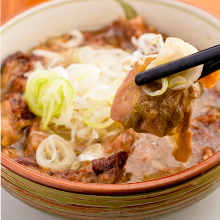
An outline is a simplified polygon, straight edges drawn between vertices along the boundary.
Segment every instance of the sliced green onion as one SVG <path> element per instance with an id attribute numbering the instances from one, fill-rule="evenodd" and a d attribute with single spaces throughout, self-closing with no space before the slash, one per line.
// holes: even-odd
<path id="1" fill-rule="evenodd" d="M 70 168 L 71 164 L 75 161 L 76 157 L 75 153 L 74 148 L 70 143 L 64 140 L 64 139 L 57 135 L 50 135 L 50 136 L 43 140 L 38 147 L 36 153 L 36 159 L 38 164 L 43 167 L 49 170 L 54 171 L 62 169 Z"/>
<path id="2" fill-rule="evenodd" d="M 80 50 L 78 52 L 77 56 L 77 60 L 81 63 L 87 63 L 91 62 L 94 56 L 94 50 L 93 48 L 89 46 L 87 46 L 80 48 Z"/>
<path id="3" fill-rule="evenodd" d="M 31 75 L 28 80 L 26 87 L 25 93 L 25 97 L 28 105 L 31 111 L 36 115 L 42 117 L 43 127 L 44 130 L 52 119 L 58 119 L 54 117 L 59 117 L 62 113 L 67 111 L 67 109 L 72 109 L 74 91 L 72 86 L 69 81 L 63 78 L 58 76 L 55 72 L 51 71 L 38 71 Z M 58 124 L 65 124 L 69 119 L 72 115 L 67 115 L 65 119 Z"/>
<path id="4" fill-rule="evenodd" d="M 110 85 L 102 85 L 97 87 L 91 91 L 90 91 L 83 96 L 84 100 L 85 99 L 89 98 L 93 100 L 100 101 L 107 100 L 113 96 L 114 96 L 117 90 L 117 86 L 109 84 Z"/>
<path id="5" fill-rule="evenodd" d="M 70 169 L 73 170 L 77 170 L 79 168 L 80 164 L 80 162 L 78 161 L 76 161 L 72 164 Z"/>
<path id="6" fill-rule="evenodd" d="M 171 88 L 173 88 L 178 85 L 182 84 L 186 84 L 187 82 L 187 81 L 184 77 L 180 76 L 178 76 L 170 80 L 168 87 Z"/>
<path id="7" fill-rule="evenodd" d="M 159 90 L 153 92 L 152 90 L 145 85 L 143 85 L 141 86 L 143 90 L 147 95 L 154 96 L 158 96 L 163 94 L 167 89 L 168 85 L 168 81 L 166 77 L 161 79 L 162 84 L 162 88 Z"/>
<path id="8" fill-rule="evenodd" d="M 114 122 L 110 117 L 110 113 L 111 107 L 106 107 L 102 108 L 102 106 L 99 106 L 99 102 L 97 102 L 93 107 L 84 111 L 83 115 L 83 119 L 84 123 L 91 127 L 98 128 L 105 128 L 109 126 Z"/>

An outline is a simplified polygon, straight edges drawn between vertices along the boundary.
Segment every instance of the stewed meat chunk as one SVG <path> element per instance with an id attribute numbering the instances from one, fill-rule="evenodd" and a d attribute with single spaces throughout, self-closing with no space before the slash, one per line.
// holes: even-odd
<path id="1" fill-rule="evenodd" d="M 115 21 L 109 26 L 103 30 L 99 32 L 83 32 L 85 40 L 84 44 L 91 44 L 91 43 L 102 46 L 103 45 L 108 44 L 114 47 L 119 47 L 127 50 L 128 49 L 135 49 L 131 42 L 131 37 L 134 36 L 138 38 L 139 37 L 143 34 L 151 31 L 149 29 L 146 25 L 142 17 L 138 16 L 129 20 L 124 18 L 120 18 L 119 20 Z"/>
<path id="2" fill-rule="evenodd" d="M 24 77 L 24 73 L 31 71 L 34 69 L 34 64 L 35 62 L 40 60 L 40 58 L 36 56 L 33 55 L 29 56 L 24 54 L 20 52 L 16 52 L 16 53 L 8 57 L 5 61 L 2 68 L 1 75 L 1 88 L 4 89 L 8 90 L 12 92 L 18 92 L 22 93 L 25 91 L 25 87 L 27 79 L 28 78 Z"/>
<path id="3" fill-rule="evenodd" d="M 124 167 L 126 163 L 128 157 L 128 153 L 124 152 L 126 151 L 122 151 L 116 154 L 115 154 L 108 158 L 103 158 L 97 159 L 92 161 L 92 164 L 93 170 L 96 175 L 96 182 L 104 184 L 111 184 L 120 182 L 120 181 L 125 170 Z"/>
<path id="4" fill-rule="evenodd" d="M 144 70 L 154 58 L 146 58 L 144 65 L 140 66 L 136 61 L 134 69 L 129 72 L 127 77 L 117 91 L 111 110 L 111 118 L 116 121 L 122 123 L 125 129 L 133 128 L 136 131 L 140 133 L 150 133 L 155 135 L 161 137 L 168 135 L 177 125 L 183 118 L 185 113 L 190 111 L 190 106 L 192 94 L 191 93 L 195 94 L 197 92 L 193 89 L 189 90 L 184 89 L 182 90 L 173 90 L 168 88 L 162 95 L 156 96 L 152 96 L 148 95 L 143 91 L 141 87 L 136 85 L 135 81 L 134 81 L 136 74 Z M 147 84 L 152 90 L 156 90 L 160 89 L 161 84 L 155 82 Z"/>
<path id="5" fill-rule="evenodd" d="M 43 140 L 49 136 L 49 135 L 41 130 L 41 118 L 39 117 L 35 117 L 32 124 L 29 129 L 28 132 L 28 136 L 24 144 L 25 150 L 26 155 L 29 156 L 33 156 L 35 154 L 38 147 Z"/>
<path id="6" fill-rule="evenodd" d="M 84 161 L 80 169 L 76 171 L 69 169 L 68 169 L 54 173 L 55 177 L 79 182 L 96 183 L 108 184 L 119 183 L 125 170 L 124 167 L 126 163 L 129 154 L 124 151 L 122 151 L 116 154 L 115 154 L 108 158 L 102 158 L 91 161 L 93 162 L 88 161 Z"/>
<path id="7" fill-rule="evenodd" d="M 27 105 L 25 101 L 22 99 L 20 94 L 11 93 L 13 94 L 8 94 L 3 97 L 3 101 L 1 103 L 1 146 L 4 147 L 8 146 L 16 142 L 22 138 L 23 136 L 23 129 L 31 124 L 31 119 L 33 115 L 29 110 Z"/>
<path id="8" fill-rule="evenodd" d="M 129 152 L 130 151 L 133 144 L 135 140 L 135 133 L 133 129 L 129 129 L 129 130 L 123 132 L 116 136 L 110 137 L 106 139 L 101 142 L 104 152 L 106 155 L 110 156 L 116 153 L 120 153 L 118 152 L 123 151 Z"/>

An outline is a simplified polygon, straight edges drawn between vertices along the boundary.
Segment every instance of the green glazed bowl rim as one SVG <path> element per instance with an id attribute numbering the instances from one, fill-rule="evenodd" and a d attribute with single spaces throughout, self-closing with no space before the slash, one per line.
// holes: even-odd
<path id="1" fill-rule="evenodd" d="M 203 161 L 196 165 L 187 169 L 172 175 L 161 178 L 148 181 L 134 183 L 118 184 L 104 184 L 86 183 L 69 181 L 69 180 L 60 179 L 46 175 L 28 168 L 16 162 L 10 158 L 5 155 L 1 152 L 1 165 L 12 172 L 22 177 L 39 184 L 49 187 L 61 190 L 84 194 L 101 195 L 125 195 L 143 193 L 158 190 L 172 186 L 187 181 L 205 173 L 206 172 L 219 165 L 220 165 L 220 151 L 214 155 L 207 160 Z M 199 8 L 207 12 L 207 10 L 190 3 L 180 0 L 190 6 Z M 220 17 L 217 15 L 208 11 L 211 14 L 215 17 L 220 20 Z M 15 16 L 22 13 L 20 12 L 12 17 L 10 17 L 9 21 Z M 33 7 L 37 5 L 24 9 L 22 12 Z M 6 24 L 8 20 L 4 20 L 2 24 Z M 40 3 L 41 5 L 46 3 Z"/>

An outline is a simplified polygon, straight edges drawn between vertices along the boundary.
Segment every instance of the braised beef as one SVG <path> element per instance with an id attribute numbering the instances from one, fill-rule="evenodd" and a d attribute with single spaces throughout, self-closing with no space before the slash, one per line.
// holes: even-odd
<path id="1" fill-rule="evenodd" d="M 25 91 L 27 80 L 27 78 L 23 76 L 21 76 L 14 78 L 11 82 L 9 91 L 10 90 L 12 92 L 17 92 L 24 93 Z"/>
<path id="2" fill-rule="evenodd" d="M 147 58 L 144 65 L 140 66 L 136 61 L 134 69 L 129 72 L 126 78 L 118 89 L 114 99 L 113 104 L 111 108 L 111 118 L 116 121 L 122 123 L 125 129 L 133 128 L 136 131 L 140 133 L 149 133 L 162 137 L 169 134 L 177 125 L 183 118 L 185 113 L 190 111 L 191 107 L 190 108 L 191 99 L 189 95 L 190 93 L 194 94 L 191 96 L 195 97 L 196 93 L 194 88 L 189 91 L 185 89 L 181 90 L 173 90 L 168 88 L 162 95 L 156 96 L 150 96 L 145 93 L 144 92 L 141 87 L 136 85 L 134 79 L 137 73 L 143 71 L 149 64 L 154 58 Z M 147 85 L 153 90 L 157 90 L 161 88 L 161 84 L 153 82 Z"/>
<path id="3" fill-rule="evenodd" d="M 128 152 L 130 151 L 133 144 L 135 140 L 135 133 L 133 129 L 129 129 L 129 130 L 123 132 L 116 136 L 110 137 L 106 139 L 101 142 L 104 153 L 108 156 L 112 155 L 121 151 L 125 151 Z"/>
<path id="4" fill-rule="evenodd" d="M 23 136 L 23 132 L 24 128 L 30 125 L 33 114 L 30 112 L 26 103 L 22 98 L 20 94 L 19 94 L 11 93 L 13 94 L 8 94 L 3 97 L 3 101 L 1 103 L 1 143 L 2 147 L 5 147 L 10 145 L 20 140 Z"/>
<path id="5" fill-rule="evenodd" d="M 24 144 L 25 152 L 27 156 L 31 156 L 35 154 L 38 147 L 43 140 L 49 136 L 48 134 L 42 131 L 40 127 L 41 127 L 41 118 L 37 117 L 35 117 L 32 124 L 29 129 L 27 133 L 27 138 Z"/>
<path id="6" fill-rule="evenodd" d="M 2 68 L 1 73 L 1 88 L 13 92 L 18 92 L 22 93 L 24 92 L 27 79 L 24 77 L 24 73 L 31 71 L 34 69 L 34 62 L 38 61 L 41 59 L 38 57 L 33 55 L 29 56 L 24 54 L 20 52 L 16 52 L 16 53 L 8 57 L 5 61 Z"/>
<path id="7" fill-rule="evenodd" d="M 21 94 L 19 93 L 6 93 L 1 99 L 2 102 L 8 100 L 10 100 L 9 101 L 11 105 L 12 111 L 18 118 L 27 119 L 33 118 L 33 113 L 29 111 L 29 109 L 25 100 L 23 99 Z"/>
<path id="8" fill-rule="evenodd" d="M 61 171 L 56 172 L 53 176 L 60 178 L 67 179 L 73 181 L 81 182 L 94 183 L 111 184 L 115 183 L 119 183 L 122 177 L 125 170 L 124 167 L 126 163 L 129 154 L 124 151 L 122 151 L 116 154 L 115 154 L 108 158 L 102 158 L 91 161 L 93 162 L 88 161 L 84 161 L 83 164 L 80 169 L 76 171 L 68 169 Z"/>
<path id="9" fill-rule="evenodd" d="M 82 182 L 89 183 L 93 182 L 93 173 L 92 166 L 90 161 L 84 161 L 80 164 L 80 168 L 79 169 L 75 171 L 76 170 L 67 169 L 58 171 L 53 174 L 54 177 L 60 178 L 77 182 Z"/>
<path id="10" fill-rule="evenodd" d="M 124 152 L 126 151 L 122 151 L 116 154 L 115 154 L 108 158 L 103 158 L 95 160 L 92 161 L 92 164 L 93 170 L 96 175 L 96 180 L 98 183 L 107 184 L 119 183 L 125 170 L 124 171 L 124 167 L 126 163 L 128 157 L 128 153 Z"/>
<path id="11" fill-rule="evenodd" d="M 131 37 L 134 36 L 138 38 L 141 35 L 145 33 L 149 32 L 148 28 L 145 24 L 143 19 L 139 16 L 129 20 L 124 18 L 120 18 L 119 20 L 115 21 L 109 26 L 105 29 L 101 31 L 97 32 L 86 32 L 82 34 L 84 34 L 85 44 L 89 44 L 93 43 L 101 46 L 107 44 L 105 43 L 109 44 L 114 47 L 119 47 L 123 49 L 135 49 L 131 42 Z"/>

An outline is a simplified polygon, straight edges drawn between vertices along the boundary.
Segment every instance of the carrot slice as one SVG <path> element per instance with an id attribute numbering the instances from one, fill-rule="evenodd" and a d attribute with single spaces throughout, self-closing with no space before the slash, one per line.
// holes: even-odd
<path id="1" fill-rule="evenodd" d="M 220 70 L 217 71 L 199 80 L 206 88 L 212 88 L 216 84 L 220 77 Z"/>

